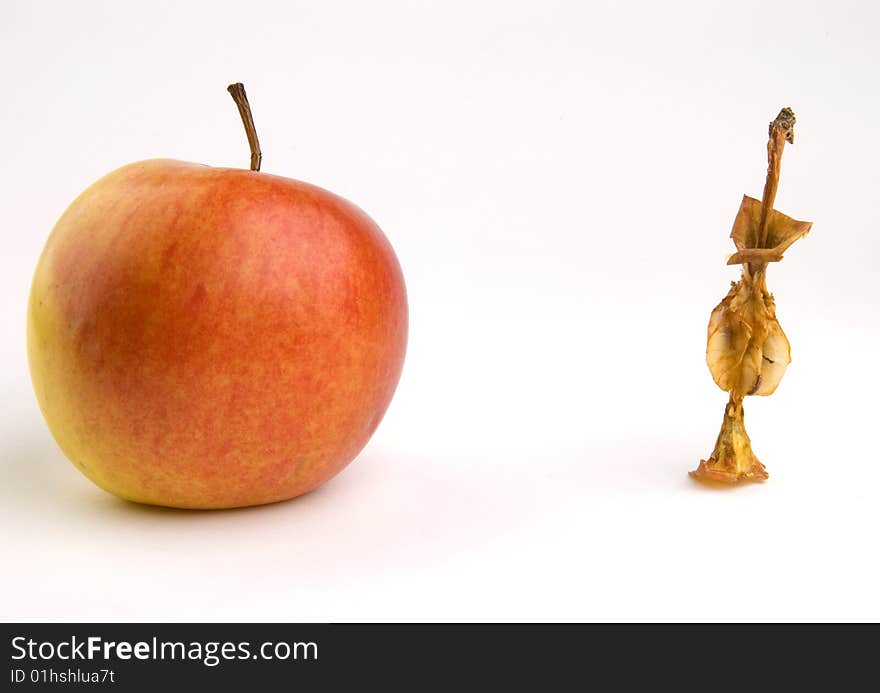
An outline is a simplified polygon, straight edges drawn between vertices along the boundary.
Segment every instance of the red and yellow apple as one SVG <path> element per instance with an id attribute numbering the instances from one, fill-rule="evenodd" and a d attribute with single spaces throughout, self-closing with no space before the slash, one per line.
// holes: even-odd
<path id="1" fill-rule="evenodd" d="M 77 198 L 57 223 L 38 262 L 28 306 L 28 354 L 33 383 L 42 412 L 61 450 L 86 476 L 107 491 L 132 501 L 186 508 L 222 508 L 260 504 L 292 498 L 316 487 L 344 468 L 365 445 L 386 411 L 401 373 L 407 338 L 407 301 L 397 257 L 380 229 L 357 207 L 330 192 L 302 182 L 254 171 L 216 168 L 170 160 L 153 160 L 128 165 L 99 180 Z"/>

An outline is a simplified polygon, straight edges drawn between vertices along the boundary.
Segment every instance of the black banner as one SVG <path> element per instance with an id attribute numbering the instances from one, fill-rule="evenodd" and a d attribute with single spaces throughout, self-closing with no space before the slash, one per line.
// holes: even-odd
<path id="1" fill-rule="evenodd" d="M 287 689 L 324 690 L 351 683 L 401 687 L 413 691 L 442 684 L 466 690 L 477 684 L 532 684 L 538 690 L 569 689 L 572 683 L 611 682 L 613 689 L 642 685 L 739 684 L 752 686 L 773 680 L 790 685 L 796 680 L 833 685 L 835 690 L 855 690 L 844 684 L 863 686 L 875 678 L 875 660 L 880 649 L 880 629 L 874 626 L 740 625 L 437 625 L 223 624 L 2 624 L 7 667 L 4 690 L 118 689 L 127 690 L 238 688 L 251 691 L 283 685 Z"/>

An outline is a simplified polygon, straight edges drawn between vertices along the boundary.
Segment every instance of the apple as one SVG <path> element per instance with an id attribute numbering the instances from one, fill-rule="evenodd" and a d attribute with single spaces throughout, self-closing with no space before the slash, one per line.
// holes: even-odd
<path id="1" fill-rule="evenodd" d="M 278 502 L 310 491 L 338 473 L 359 453 L 381 421 L 399 380 L 406 350 L 408 315 L 404 280 L 393 249 L 377 225 L 351 202 L 311 184 L 259 172 L 260 153 L 243 88 L 237 98 L 252 147 L 252 170 L 217 168 L 171 160 L 150 160 L 124 166 L 94 183 L 72 203 L 55 226 L 36 267 L 28 307 L 28 358 L 35 392 L 47 424 L 62 451 L 81 472 L 103 489 L 131 501 L 184 508 L 225 508 Z"/>

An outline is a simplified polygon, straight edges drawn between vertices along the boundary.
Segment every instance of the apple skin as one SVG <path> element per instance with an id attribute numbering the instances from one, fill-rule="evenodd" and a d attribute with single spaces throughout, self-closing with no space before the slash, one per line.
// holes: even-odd
<path id="1" fill-rule="evenodd" d="M 150 160 L 125 166 L 100 179 L 77 198 L 56 224 L 37 265 L 28 306 L 28 355 L 33 384 L 44 418 L 63 453 L 94 483 L 117 496 L 137 502 L 184 508 L 225 508 L 270 503 L 305 494 L 338 473 L 360 452 L 382 419 L 399 379 L 406 349 L 408 318 L 405 284 L 394 251 L 377 225 L 357 207 L 326 190 L 295 180 L 245 170 L 216 168 L 171 160 Z"/>

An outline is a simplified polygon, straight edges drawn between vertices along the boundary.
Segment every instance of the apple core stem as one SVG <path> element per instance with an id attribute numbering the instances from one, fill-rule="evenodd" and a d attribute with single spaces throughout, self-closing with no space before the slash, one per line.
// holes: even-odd
<path id="1" fill-rule="evenodd" d="M 785 106 L 769 127 L 768 154 L 768 170 L 762 198 L 761 214 L 757 240 L 759 248 L 763 247 L 766 240 L 767 230 L 766 226 L 769 214 L 773 207 L 778 187 L 780 174 L 782 153 L 786 142 L 794 143 L 794 125 L 796 121 L 795 115 L 791 108 Z"/>
<path id="2" fill-rule="evenodd" d="M 235 83 L 229 85 L 227 89 L 231 95 L 237 106 L 245 129 L 251 154 L 250 167 L 251 171 L 259 171 L 261 163 L 262 156 L 250 106 L 247 97 L 243 83 Z"/>

